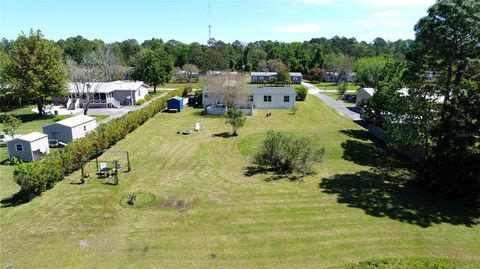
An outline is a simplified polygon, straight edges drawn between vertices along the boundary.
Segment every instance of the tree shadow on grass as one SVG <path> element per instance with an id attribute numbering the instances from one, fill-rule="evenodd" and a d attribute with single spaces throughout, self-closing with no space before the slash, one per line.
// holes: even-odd
<path id="1" fill-rule="evenodd" d="M 344 203 L 351 207 L 363 209 L 366 214 L 377 217 L 388 217 L 392 219 L 424 227 L 428 227 L 434 224 L 447 223 L 455 225 L 463 225 L 471 227 L 480 223 L 480 210 L 468 207 L 459 202 L 453 202 L 424 191 L 414 184 L 411 180 L 412 174 L 403 169 L 378 168 L 367 171 L 363 171 L 352 174 L 339 174 L 323 180 L 319 185 L 323 192 L 331 194 L 338 194 L 338 203 Z"/>
<path id="2" fill-rule="evenodd" d="M 374 143 L 370 143 L 354 140 L 347 140 L 341 145 L 344 150 L 343 159 L 353 162 L 359 165 L 366 166 L 376 167 L 393 168 L 402 168 L 407 166 L 407 163 L 401 160 L 396 156 L 384 150 L 386 149 Z"/>
<path id="3" fill-rule="evenodd" d="M 223 132 L 221 133 L 217 133 L 212 135 L 212 137 L 216 137 L 227 138 L 235 137 L 238 135 L 233 135 L 232 133 L 228 132 Z"/>
<path id="4" fill-rule="evenodd" d="M 291 181 L 302 181 L 304 176 L 299 174 L 290 174 L 280 173 L 276 170 L 274 168 L 270 168 L 256 165 L 252 165 L 245 168 L 244 175 L 247 177 L 251 177 L 257 175 L 265 175 L 269 176 L 264 180 L 267 181 L 272 181 L 284 179 L 287 179 Z"/>
<path id="5" fill-rule="evenodd" d="M 22 193 L 18 192 L 11 196 L 0 200 L 1 207 L 5 208 L 6 207 L 13 207 L 21 205 L 29 202 L 24 196 Z"/>
<path id="6" fill-rule="evenodd" d="M 358 129 L 349 129 L 345 130 L 340 130 L 340 134 L 341 133 L 350 137 L 365 141 L 367 141 L 372 139 L 372 136 L 367 132 L 369 131 Z"/>
<path id="7" fill-rule="evenodd" d="M 319 185 L 323 192 L 338 195 L 338 202 L 346 204 L 351 207 L 363 209 L 366 214 L 378 217 L 386 217 L 424 227 L 428 227 L 434 224 L 446 223 L 471 227 L 480 223 L 480 209 L 471 208 L 458 201 L 452 201 L 423 190 L 415 184 L 416 174 L 410 169 L 408 164 L 385 150 L 384 146 L 373 139 L 373 143 L 366 142 L 372 139 L 367 131 L 355 130 L 344 130 L 340 132 L 357 140 L 347 140 L 341 145 L 344 150 L 343 159 L 353 162 L 359 165 L 374 167 L 369 170 L 358 172 L 354 174 L 337 174 L 323 180 Z"/>

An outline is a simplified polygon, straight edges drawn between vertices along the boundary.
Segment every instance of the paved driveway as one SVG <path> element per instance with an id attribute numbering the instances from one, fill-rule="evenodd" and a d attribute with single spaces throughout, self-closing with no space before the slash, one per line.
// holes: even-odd
<path id="1" fill-rule="evenodd" d="M 165 95 L 167 94 L 165 93 L 163 94 L 158 96 L 153 98 L 153 99 L 139 106 L 123 106 L 119 108 L 91 108 L 89 109 L 87 114 L 90 115 L 105 115 L 109 116 L 109 117 L 99 122 L 99 124 L 102 123 L 106 123 L 115 118 L 118 118 L 129 112 L 137 110 L 147 105 L 152 101 Z"/>
<path id="2" fill-rule="evenodd" d="M 309 94 L 311 94 L 315 96 L 321 100 L 329 106 L 335 109 L 337 112 L 350 118 L 354 121 L 360 121 L 360 115 L 356 110 L 355 108 L 350 108 L 341 102 L 335 100 L 327 95 L 321 94 L 321 90 L 309 83 L 303 82 L 301 83 L 308 88 Z"/>

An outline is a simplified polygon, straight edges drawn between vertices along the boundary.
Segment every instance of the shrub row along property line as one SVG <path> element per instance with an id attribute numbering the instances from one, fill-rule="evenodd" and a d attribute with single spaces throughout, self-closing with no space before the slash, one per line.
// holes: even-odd
<path id="1" fill-rule="evenodd" d="M 42 160 L 36 162 L 20 164 L 14 171 L 14 178 L 16 182 L 21 188 L 19 194 L 25 199 L 30 200 L 51 188 L 58 182 L 62 180 L 68 175 L 81 168 L 81 163 L 97 152 L 110 148 L 149 119 L 166 108 L 166 102 L 170 97 L 182 95 L 182 89 L 169 92 L 166 96 L 158 98 L 142 108 L 100 125 L 93 131 L 89 133 L 84 137 L 76 140 L 67 145 L 63 150 L 51 154 Z"/>

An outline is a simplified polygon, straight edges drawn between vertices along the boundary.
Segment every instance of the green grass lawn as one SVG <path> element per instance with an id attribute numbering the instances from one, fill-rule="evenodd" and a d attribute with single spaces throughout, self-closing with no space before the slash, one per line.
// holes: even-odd
<path id="1" fill-rule="evenodd" d="M 478 212 L 419 190 L 406 182 L 413 174 L 407 167 L 371 141 L 366 131 L 345 117 L 339 115 L 316 98 L 309 96 L 294 116 L 285 110 L 270 110 L 272 117 L 263 117 L 267 111 L 257 111 L 257 116 L 249 117 L 239 136 L 227 138 L 223 133 L 231 131 L 221 117 L 199 115 L 200 111 L 189 108 L 178 114 L 160 113 L 114 146 L 111 150 L 129 150 L 133 171 L 120 174 L 119 186 L 103 184 L 101 179 L 88 179 L 84 185 L 69 184 L 71 180 L 80 177 L 78 172 L 29 203 L 10 207 L 6 200 L 18 190 L 11 177 L 12 167 L 0 166 L 0 193 L 2 201 L 0 211 L 0 266 L 12 265 L 16 268 L 289 268 L 341 268 L 363 261 L 382 258 L 439 257 L 460 268 L 478 268 L 480 264 L 480 229 Z M 275 180 L 274 175 L 258 173 L 251 162 L 264 134 L 270 129 L 286 131 L 312 138 L 317 146 L 325 147 L 327 154 L 325 161 L 316 167 L 317 174 L 293 182 L 285 179 Z M 198 121 L 204 129 L 187 136 L 175 134 L 180 130 L 194 127 Z M 125 198 L 134 192 L 140 197 L 138 207 L 125 205 Z M 111 161 L 116 153 L 109 151 L 101 158 Z"/>
<path id="2" fill-rule="evenodd" d="M 335 100 L 343 103 L 347 106 L 354 106 L 357 105 L 353 102 L 349 102 L 341 99 L 339 98 L 343 95 L 337 92 L 322 92 L 319 94 L 323 94 L 328 96 Z M 349 94 L 353 94 L 351 93 L 346 93 Z"/>
<path id="3" fill-rule="evenodd" d="M 152 91 L 154 90 L 152 88 L 149 92 L 149 96 L 150 95 L 153 97 L 161 96 L 162 95 L 168 92 L 169 91 L 163 90 L 158 90 L 158 88 L 156 92 Z"/>
<path id="4" fill-rule="evenodd" d="M 305 81 L 312 84 L 322 90 L 338 90 L 338 85 L 332 82 L 315 82 Z M 361 87 L 352 83 L 349 83 L 347 87 L 347 90 L 350 91 L 355 91 L 359 89 Z"/>
<path id="5" fill-rule="evenodd" d="M 186 87 L 184 86 L 189 86 L 193 88 L 194 89 L 198 89 L 202 88 L 202 87 L 201 83 L 195 82 L 197 83 L 167 83 L 162 85 L 158 85 L 157 88 L 177 88 L 175 89 Z"/>

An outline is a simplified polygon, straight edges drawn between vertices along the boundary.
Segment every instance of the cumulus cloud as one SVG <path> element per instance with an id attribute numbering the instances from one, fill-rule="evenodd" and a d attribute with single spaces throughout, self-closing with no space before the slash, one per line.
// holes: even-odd
<path id="1" fill-rule="evenodd" d="M 293 25 L 285 26 L 277 29 L 278 31 L 288 33 L 312 33 L 317 32 L 322 29 L 322 25 L 320 24 L 295 24 Z"/>

